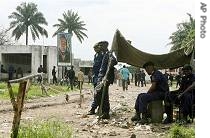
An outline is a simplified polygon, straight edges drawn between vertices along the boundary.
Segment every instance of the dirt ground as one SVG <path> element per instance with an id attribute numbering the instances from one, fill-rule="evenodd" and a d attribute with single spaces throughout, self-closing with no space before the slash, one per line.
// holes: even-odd
<path id="1" fill-rule="evenodd" d="M 155 124 L 143 125 L 135 124 L 130 121 L 131 117 L 135 114 L 134 107 L 135 101 L 138 94 L 142 92 L 146 92 L 149 87 L 149 84 L 145 87 L 136 87 L 132 82 L 129 86 L 127 91 L 122 91 L 122 87 L 120 87 L 115 84 L 110 86 L 109 90 L 111 111 L 110 112 L 111 118 L 108 120 L 104 120 L 97 123 L 97 116 L 93 115 L 89 116 L 86 115 L 90 108 L 91 103 L 93 98 L 92 89 L 86 83 L 82 92 L 84 95 L 84 100 L 80 109 L 79 104 L 79 91 L 68 93 L 69 97 L 69 102 L 65 102 L 65 94 L 53 97 L 53 96 L 31 100 L 27 100 L 24 106 L 24 110 L 22 113 L 22 121 L 41 119 L 57 118 L 63 121 L 71 124 L 73 128 L 73 138 L 104 138 L 108 137 L 119 138 L 129 138 L 133 136 L 144 138 L 149 138 L 166 137 L 166 133 L 170 126 L 170 125 Z M 0 137 L 7 138 L 9 137 L 12 124 L 13 115 L 12 108 L 10 101 L 0 101 L 1 104 L 0 109 Z"/>

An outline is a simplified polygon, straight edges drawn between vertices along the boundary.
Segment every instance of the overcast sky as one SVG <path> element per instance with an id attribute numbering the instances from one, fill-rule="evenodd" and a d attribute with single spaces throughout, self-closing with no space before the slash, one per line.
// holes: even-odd
<path id="1" fill-rule="evenodd" d="M 92 60 L 94 53 L 93 46 L 97 41 L 106 40 L 111 44 L 116 29 L 119 29 L 124 37 L 132 41 L 132 45 L 138 49 L 142 50 L 142 51 L 154 54 L 163 54 L 169 52 L 170 46 L 166 45 L 171 41 L 168 39 L 172 32 L 177 31 L 176 24 L 190 19 L 186 13 L 190 13 L 194 18 L 195 12 L 195 3 L 191 0 L 28 0 L 24 1 L 18 0 L 0 0 L 0 18 L 1 16 L 0 26 L 8 29 L 10 21 L 8 17 L 16 8 L 22 2 L 35 2 L 38 6 L 38 10 L 43 13 L 49 25 L 45 27 L 47 29 L 49 37 L 45 38 L 41 37 L 40 40 L 33 42 L 30 36 L 29 44 L 57 46 L 57 41 L 56 37 L 52 37 L 53 33 L 58 29 L 52 25 L 58 23 L 58 18 L 63 18 L 62 14 L 68 10 L 72 10 L 77 13 L 86 24 L 88 38 L 86 38 L 81 45 L 74 35 L 72 40 L 73 50 L 75 58 L 80 58 L 84 60 Z M 25 44 L 25 35 L 16 43 L 19 44 Z"/>

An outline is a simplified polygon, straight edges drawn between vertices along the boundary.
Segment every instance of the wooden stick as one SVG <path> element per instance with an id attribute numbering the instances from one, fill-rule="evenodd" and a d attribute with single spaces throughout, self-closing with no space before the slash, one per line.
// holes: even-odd
<path id="1" fill-rule="evenodd" d="M 9 80 L 8 82 L 12 83 L 16 83 L 30 79 L 35 77 L 38 76 L 42 75 L 44 73 L 36 73 L 38 74 L 34 74 L 20 78 L 19 79 Z"/>
<path id="2" fill-rule="evenodd" d="M 82 83 L 83 82 L 79 81 L 79 85 L 80 93 L 80 101 L 79 105 L 81 108 L 82 100 L 82 91 L 81 93 L 82 89 Z"/>
<path id="3" fill-rule="evenodd" d="M 16 105 L 14 111 L 13 124 L 12 129 L 11 138 L 17 138 L 18 134 L 19 127 L 20 123 L 21 115 L 24 103 L 25 93 L 27 82 L 28 81 L 23 81 L 25 82 L 20 82 L 19 87 L 17 98 L 16 104 L 14 105 Z"/>

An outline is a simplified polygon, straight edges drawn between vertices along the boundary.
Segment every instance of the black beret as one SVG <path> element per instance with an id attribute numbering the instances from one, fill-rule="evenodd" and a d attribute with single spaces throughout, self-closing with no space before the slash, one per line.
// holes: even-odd
<path id="1" fill-rule="evenodd" d="M 154 66 L 154 63 L 150 61 L 146 62 L 143 66 L 143 68 L 146 68 L 148 66 Z"/>
<path id="2" fill-rule="evenodd" d="M 106 41 L 101 41 L 97 43 L 99 44 L 98 45 L 102 46 L 103 47 L 108 47 L 108 44 L 110 44 Z"/>

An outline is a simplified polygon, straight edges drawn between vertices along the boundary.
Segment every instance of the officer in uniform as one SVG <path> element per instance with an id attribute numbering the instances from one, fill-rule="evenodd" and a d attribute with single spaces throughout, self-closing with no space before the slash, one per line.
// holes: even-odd
<path id="1" fill-rule="evenodd" d="M 110 83 L 111 84 L 113 84 L 114 80 L 114 65 L 118 64 L 116 59 L 112 54 L 112 53 L 108 51 L 108 42 L 106 41 L 102 41 L 100 42 L 99 42 L 101 46 L 102 50 L 104 54 L 101 66 L 99 72 L 97 82 L 97 86 L 101 84 L 104 81 L 106 81 L 105 85 L 104 85 L 97 91 L 96 95 L 96 99 L 99 106 L 99 108 L 103 108 L 102 109 L 102 114 L 101 118 L 104 119 L 109 119 L 110 117 L 109 112 L 110 108 L 109 97 L 108 91 Z M 104 96 L 103 102 L 102 100 L 102 95 L 104 92 Z M 101 103 L 102 101 L 103 103 L 102 107 L 101 107 Z M 105 75 L 107 75 L 106 78 L 105 77 L 104 79 Z M 108 73 L 107 71 L 108 69 Z M 106 74 L 107 73 L 109 74 Z"/>
<path id="2" fill-rule="evenodd" d="M 193 118 L 192 110 L 192 106 L 195 102 L 195 76 L 192 72 L 192 68 L 190 65 L 186 64 L 182 69 L 183 73 L 182 80 L 181 78 L 180 88 L 176 91 L 172 91 L 168 93 L 167 94 L 165 100 L 165 111 L 167 115 L 167 117 L 164 121 L 163 124 L 172 123 L 173 119 L 173 105 L 174 103 L 179 105 L 180 107 L 181 112 L 183 115 L 183 117 L 181 121 L 184 123 L 186 123 L 188 122 L 187 117 Z"/>
<path id="3" fill-rule="evenodd" d="M 150 61 L 144 64 L 143 67 L 150 76 L 151 74 L 151 82 L 152 84 L 149 89 L 147 93 L 140 93 L 137 98 L 136 101 L 135 106 L 136 114 L 130 119 L 133 121 L 139 121 L 139 123 L 143 124 L 148 123 L 147 117 L 146 115 L 147 111 L 147 107 L 148 103 L 149 103 L 156 100 L 164 100 L 165 94 L 165 93 L 169 91 L 169 88 L 166 77 L 159 71 L 154 68 L 154 63 Z M 140 114 L 142 114 L 142 118 L 140 118 Z"/>
<path id="4" fill-rule="evenodd" d="M 93 77 L 92 84 L 93 82 L 94 88 L 95 88 L 97 84 L 97 81 L 100 68 L 102 63 L 103 57 L 103 52 L 102 52 L 100 43 L 96 43 L 94 46 L 94 49 L 96 53 L 95 53 L 94 57 L 93 70 L 92 68 Z M 94 94 L 94 99 L 91 105 L 91 108 L 89 112 L 88 111 L 88 115 L 92 115 L 95 114 L 95 109 L 96 109 L 98 105 L 96 100 L 96 96 Z"/>

